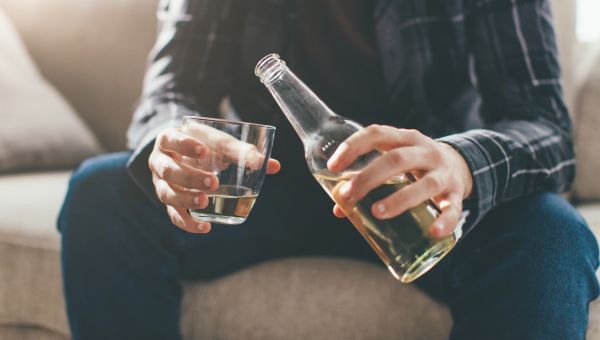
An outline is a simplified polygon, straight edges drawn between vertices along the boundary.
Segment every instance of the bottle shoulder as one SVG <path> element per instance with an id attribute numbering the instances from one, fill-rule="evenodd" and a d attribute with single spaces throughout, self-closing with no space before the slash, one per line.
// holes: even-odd
<path id="1" fill-rule="evenodd" d="M 319 129 L 308 137 L 304 144 L 307 163 L 311 172 L 314 173 L 323 171 L 327 169 L 327 162 L 340 145 L 349 137 L 363 128 L 361 125 L 351 120 L 335 115 L 322 124 Z M 372 152 L 361 157 L 350 166 L 349 170 L 358 170 L 365 166 L 376 155 Z M 378 155 L 380 153 L 374 152 Z"/>

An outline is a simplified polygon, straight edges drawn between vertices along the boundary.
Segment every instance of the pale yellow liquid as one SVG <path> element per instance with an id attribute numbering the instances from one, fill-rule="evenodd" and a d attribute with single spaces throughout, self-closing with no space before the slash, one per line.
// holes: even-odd
<path id="1" fill-rule="evenodd" d="M 410 183 L 405 177 L 397 177 L 373 190 L 353 207 L 343 206 L 340 200 L 336 199 L 338 189 L 344 183 L 349 180 L 350 176 L 336 176 L 328 172 L 322 172 L 312 174 L 332 198 L 342 209 L 346 215 L 386 265 L 395 278 L 403 282 L 411 282 L 429 270 L 452 249 L 456 242 L 454 236 L 443 238 L 436 238 L 429 234 L 429 228 L 439 214 L 439 209 L 430 201 L 424 202 L 395 218 L 384 220 L 376 219 L 371 212 L 372 204 L 404 187 Z"/>
<path id="2" fill-rule="evenodd" d="M 249 214 L 257 198 L 258 194 L 253 192 L 248 187 L 228 185 L 221 185 L 216 191 L 208 195 L 209 202 L 206 208 L 202 209 L 190 209 L 190 214 L 195 220 L 227 224 L 238 224 L 243 223 Z"/>

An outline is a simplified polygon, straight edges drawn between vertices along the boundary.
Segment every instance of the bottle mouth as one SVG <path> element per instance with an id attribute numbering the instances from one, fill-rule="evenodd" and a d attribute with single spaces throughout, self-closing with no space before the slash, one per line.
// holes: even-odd
<path id="1" fill-rule="evenodd" d="M 255 75 L 260 78 L 260 80 L 263 84 L 268 85 L 280 79 L 283 74 L 286 67 L 286 63 L 282 60 L 278 54 L 273 53 L 267 55 L 260 60 L 257 64 L 255 68 Z"/>

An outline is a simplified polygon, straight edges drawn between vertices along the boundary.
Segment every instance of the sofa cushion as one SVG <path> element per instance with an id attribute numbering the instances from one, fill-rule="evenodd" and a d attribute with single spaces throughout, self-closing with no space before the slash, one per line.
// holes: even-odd
<path id="1" fill-rule="evenodd" d="M 295 258 L 267 262 L 219 279 L 207 282 L 184 283 L 184 299 L 182 309 L 182 328 L 186 339 L 308 339 L 397 338 L 399 334 L 408 339 L 446 339 L 451 322 L 448 311 L 412 286 L 398 283 L 379 265 L 344 259 L 314 257 L 310 258 Z M 55 339 L 68 336 L 68 328 L 64 308 L 60 270 L 59 237 L 54 224 L 65 192 L 69 176 L 67 172 L 7 176 L 0 176 L 0 288 L 0 339 L 19 338 L 20 334 L 48 334 L 38 339 Z M 598 236 L 600 236 L 600 204 L 582 206 L 580 210 Z M 600 302 L 596 301 L 590 307 L 590 321 L 588 339 L 600 338 Z"/>
<path id="2" fill-rule="evenodd" d="M 0 240 L 0 312 L 0 325 L 15 326 L 31 325 L 59 335 L 67 335 L 68 331 L 64 308 L 60 270 L 59 235 L 55 226 L 56 217 L 66 189 L 69 172 L 58 172 L 24 175 L 0 176 Z M 11 333 L 19 330 L 12 328 Z"/>
<path id="3" fill-rule="evenodd" d="M 40 328 L 28 326 L 20 326 L 16 327 L 12 326 L 6 326 L 0 325 L 0 338 L 3 340 L 69 340 L 70 336 L 62 334 L 58 334 L 48 330 Z"/>
<path id="4" fill-rule="evenodd" d="M 0 142 L 0 173 L 28 170 L 71 168 L 82 160 L 98 153 L 100 149 L 93 135 L 67 103 L 40 75 L 26 51 L 8 17 L 0 9 L 0 72 Z"/>
<path id="5" fill-rule="evenodd" d="M 577 198 L 587 200 L 600 200 L 600 181 L 598 177 L 600 174 L 600 155 L 599 151 L 600 141 L 600 57 L 582 88 L 579 97 L 579 102 L 576 119 L 577 123 L 575 127 L 577 160 L 577 175 L 574 187 Z"/>
<path id="6" fill-rule="evenodd" d="M 186 293 L 183 305 L 183 328 L 190 339 L 398 339 L 448 339 L 451 323 L 449 311 L 413 286 L 399 283 L 381 266 L 352 260 L 316 257 L 312 258 L 294 258 L 268 262 L 211 282 L 186 284 Z"/>
<path id="7" fill-rule="evenodd" d="M 140 95 L 147 56 L 156 37 L 156 12 L 158 0 L 109 0 L 93 1 L 71 0 L 0 0 L 0 6 L 4 8 L 14 22 L 33 58 L 46 78 L 63 94 L 94 132 L 104 147 L 110 150 L 121 150 L 125 148 L 125 131 L 130 121 L 135 104 Z"/>
<path id="8" fill-rule="evenodd" d="M 269 262 L 217 280 L 185 284 L 182 327 L 186 339 L 281 339 L 305 339 L 388 338 L 401 333 L 412 339 L 443 339 L 447 337 L 451 323 L 448 311 L 412 286 L 397 283 L 381 266 L 348 260 L 325 258 L 299 258 Z M 69 176 L 67 172 L 0 176 L 0 293 L 0 338 L 3 338 L 1 326 L 18 326 L 29 325 L 44 329 L 53 334 L 68 335 L 68 329 L 65 315 L 60 272 L 59 235 L 54 224 L 65 192 Z"/>

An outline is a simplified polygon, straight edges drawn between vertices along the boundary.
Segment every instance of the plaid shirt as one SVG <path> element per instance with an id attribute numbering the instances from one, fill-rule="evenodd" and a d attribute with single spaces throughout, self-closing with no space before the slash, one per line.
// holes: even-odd
<path id="1" fill-rule="evenodd" d="M 571 123 L 562 95 L 558 59 L 549 0 L 375 0 L 374 19 L 388 102 L 396 126 L 416 128 L 452 146 L 462 154 L 472 171 L 474 190 L 464 207 L 471 212 L 464 227 L 467 232 L 489 211 L 503 202 L 541 190 L 562 191 L 567 190 L 575 175 L 575 161 L 571 138 Z M 288 56 L 296 17 L 292 0 L 162 0 L 158 12 L 160 29 L 157 41 L 151 53 L 143 94 L 128 134 L 130 147 L 136 149 L 128 165 L 133 177 L 153 196 L 146 162 L 152 141 L 162 129 L 179 125 L 181 116 L 188 114 L 214 115 L 223 97 L 230 96 L 245 111 L 267 112 L 279 115 L 268 95 L 252 74 L 255 62 L 270 51 Z M 275 118 L 266 116 L 263 121 Z"/>

